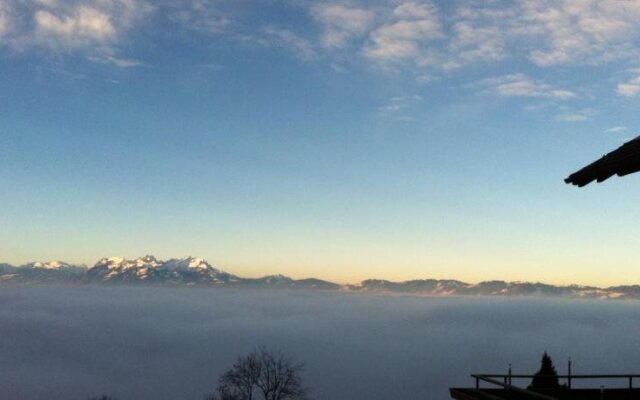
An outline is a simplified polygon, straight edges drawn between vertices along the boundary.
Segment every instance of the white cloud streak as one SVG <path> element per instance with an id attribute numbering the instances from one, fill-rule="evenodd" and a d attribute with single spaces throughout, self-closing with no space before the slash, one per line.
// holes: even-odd
<path id="1" fill-rule="evenodd" d="M 110 55 L 102 55 L 94 57 L 94 56 L 89 57 L 89 61 L 90 60 L 97 63 L 102 64 L 114 65 L 121 68 L 126 68 L 145 67 L 148 65 L 143 62 L 139 60 L 126 58 L 122 58 Z"/>
<path id="2" fill-rule="evenodd" d="M 490 87 L 496 93 L 501 96 L 508 97 L 520 97 L 545 98 L 559 100 L 569 100 L 577 97 L 576 93 L 569 90 L 556 88 L 551 85 L 537 81 L 530 77 L 524 74 L 519 73 L 517 74 L 505 75 L 500 77 L 484 79 L 478 83 L 482 86 Z"/>
<path id="3" fill-rule="evenodd" d="M 556 116 L 556 120 L 564 122 L 581 122 L 589 120 L 595 116 L 599 113 L 595 110 L 590 108 L 580 110 L 571 112 L 561 113 Z"/>
<path id="4" fill-rule="evenodd" d="M 616 127 L 612 127 L 605 130 L 604 133 L 614 133 L 623 132 L 627 130 L 628 129 L 624 126 L 614 126 Z"/>
<path id="5" fill-rule="evenodd" d="M 640 92 L 640 74 L 624 82 L 618 84 L 616 88 L 616 92 L 619 96 L 626 97 L 632 97 L 637 96 Z"/>

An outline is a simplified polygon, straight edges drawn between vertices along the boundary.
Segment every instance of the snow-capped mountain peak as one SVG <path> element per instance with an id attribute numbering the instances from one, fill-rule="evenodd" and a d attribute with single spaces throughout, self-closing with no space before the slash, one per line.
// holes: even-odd
<path id="1" fill-rule="evenodd" d="M 211 264 L 210 266 L 204 259 L 198 258 L 189 257 L 189 258 L 185 259 L 189 261 L 189 268 L 203 269 L 207 269 L 211 268 Z"/>
<path id="2" fill-rule="evenodd" d="M 103 281 L 124 282 L 145 281 L 163 283 L 186 283 L 190 284 L 209 283 L 219 283 L 233 281 L 238 278 L 213 267 L 203 259 L 191 257 L 161 261 L 150 255 L 142 257 L 130 260 L 119 257 L 106 258 L 99 261 L 88 273 L 91 278 Z"/>
<path id="3" fill-rule="evenodd" d="M 188 258 L 172 259 L 169 260 L 164 263 L 165 267 L 171 270 L 176 270 L 187 271 L 191 270 L 210 271 L 219 271 L 213 267 L 205 260 L 201 258 L 187 257 Z"/>
<path id="4" fill-rule="evenodd" d="M 23 267 L 34 269 L 53 270 L 68 270 L 87 269 L 83 266 L 73 265 L 66 262 L 60 261 L 51 261 L 47 262 L 33 262 L 23 265 Z"/>
<path id="5" fill-rule="evenodd" d="M 140 257 L 135 260 L 136 264 L 141 265 L 145 264 L 154 265 L 159 265 L 159 261 L 153 256 L 151 255 L 147 255 L 143 257 Z"/>
<path id="6" fill-rule="evenodd" d="M 276 284 L 289 283 L 293 280 L 292 279 L 288 277 L 281 274 L 277 274 L 275 275 L 271 275 L 265 276 L 261 279 L 265 282 L 271 284 Z"/>

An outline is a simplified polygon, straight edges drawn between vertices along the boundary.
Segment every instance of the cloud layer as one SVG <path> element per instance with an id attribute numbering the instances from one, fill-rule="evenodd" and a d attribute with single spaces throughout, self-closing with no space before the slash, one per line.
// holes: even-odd
<path id="1" fill-rule="evenodd" d="M 197 400 L 215 387 L 217 376 L 237 358 L 261 344 L 284 351 L 306 365 L 304 377 L 313 398 L 386 399 L 448 399 L 448 386 L 474 384 L 467 374 L 475 372 L 505 373 L 509 362 L 517 373 L 534 373 L 541 353 L 548 350 L 562 373 L 566 359 L 571 355 L 576 373 L 614 373 L 632 371 L 636 363 L 637 338 L 630 333 L 639 330 L 640 312 L 635 303 L 528 299 L 449 299 L 352 295 L 157 288 L 93 287 L 67 288 L 4 288 L 0 294 L 0 370 L 0 386 L 8 398 L 42 399 L 59 398 L 81 399 L 106 393 L 124 400 L 140 398 Z M 604 337 L 608 346 L 601 346 Z"/>
<path id="2" fill-rule="evenodd" d="M 40 0 L 29 2 L 9 0 L 0 5 L 0 34 L 15 45 L 41 44 L 58 49 L 70 49 L 95 45 L 109 45 L 122 38 L 151 11 L 169 16 L 172 21 L 213 34 L 232 32 L 258 36 L 265 26 L 278 26 L 302 37 L 327 54 L 350 48 L 353 54 L 379 63 L 404 62 L 436 68 L 453 68 L 476 62 L 522 57 L 541 67 L 587 63 L 599 63 L 637 57 L 636 39 L 640 36 L 640 28 L 636 22 L 640 16 L 640 4 L 628 1 L 539 1 L 463 2 L 407 1 L 390 4 L 386 2 L 351 2 L 295 3 L 288 7 L 301 8 L 315 26 L 313 31 L 300 29 L 307 23 L 303 20 L 279 21 L 264 21 L 260 27 L 246 23 L 247 7 L 232 7 L 224 2 L 202 0 L 154 3 L 153 7 L 141 0 L 104 0 L 76 1 Z M 289 41 L 294 48 L 298 46 L 294 41 Z"/>
<path id="3" fill-rule="evenodd" d="M 323 64 L 340 73 L 365 70 L 393 74 L 425 86 L 435 81 L 456 80 L 482 71 L 483 76 L 473 79 L 493 88 L 490 92 L 502 97 L 519 97 L 550 101 L 579 101 L 594 95 L 589 91 L 606 90 L 605 95 L 623 100 L 640 95 L 640 79 L 637 71 L 640 4 L 632 1 L 596 0 L 527 1 L 521 0 L 487 2 L 477 1 L 374 1 L 283 2 L 279 5 L 205 0 L 148 2 L 144 0 L 35 0 L 30 2 L 8 0 L 0 4 L 0 51 L 24 54 L 39 53 L 81 57 L 95 63 L 121 68 L 152 66 L 136 49 L 161 48 L 167 37 L 184 38 L 189 41 L 216 42 L 237 50 L 258 48 L 287 53 L 294 62 Z M 591 118 L 598 111 L 594 105 L 580 104 L 577 109 L 594 111 L 570 114 L 556 110 L 557 121 L 577 121 Z M 593 76 L 584 87 L 578 87 L 582 82 L 553 81 L 560 71 L 574 71 L 583 68 L 577 76 Z"/>
<path id="4" fill-rule="evenodd" d="M 590 0 L 577 3 L 569 0 L 535 2 L 516 0 L 500 2 L 466 2 L 444 3 L 425 1 L 400 2 L 392 6 L 383 4 L 353 3 L 348 7 L 341 3 L 330 3 L 310 8 L 316 21 L 324 27 L 320 42 L 329 50 L 351 45 L 354 53 L 378 63 L 408 63 L 416 67 L 447 70 L 479 62 L 493 62 L 506 59 L 521 59 L 539 67 L 565 66 L 608 62 L 635 58 L 638 54 L 635 42 L 640 34 L 640 28 L 636 22 L 640 15 L 640 5 L 633 2 L 603 1 Z"/>

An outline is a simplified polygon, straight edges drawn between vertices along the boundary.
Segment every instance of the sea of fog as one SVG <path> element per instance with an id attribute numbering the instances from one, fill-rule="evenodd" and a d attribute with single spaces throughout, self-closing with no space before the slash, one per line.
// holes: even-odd
<path id="1" fill-rule="evenodd" d="M 506 373 L 510 362 L 515 373 L 534 373 L 542 352 L 547 350 L 561 373 L 565 373 L 567 357 L 572 357 L 574 373 L 640 373 L 640 301 L 616 301 L 558 300 L 534 298 L 438 298 L 377 295 L 219 289 L 117 287 L 83 287 L 63 288 L 0 288 L 0 399 L 56 399 L 81 400 L 104 393 L 121 400 L 147 399 L 162 400 L 189 399 L 200 400 L 215 388 L 217 376 L 239 357 L 260 346 L 278 350 L 305 364 L 304 378 L 313 399 L 447 399 L 450 385 L 473 386 L 469 373 L 480 372 Z"/>

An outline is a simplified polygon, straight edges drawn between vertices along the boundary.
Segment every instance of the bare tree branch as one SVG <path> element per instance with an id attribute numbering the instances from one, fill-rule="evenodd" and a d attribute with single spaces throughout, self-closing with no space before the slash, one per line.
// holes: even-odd
<path id="1" fill-rule="evenodd" d="M 303 385 L 300 375 L 303 369 L 303 364 L 294 364 L 291 359 L 279 353 L 275 353 L 262 348 L 244 357 L 239 357 L 235 364 L 219 378 L 216 393 L 208 398 L 211 400 L 307 400 L 307 389 Z"/>

